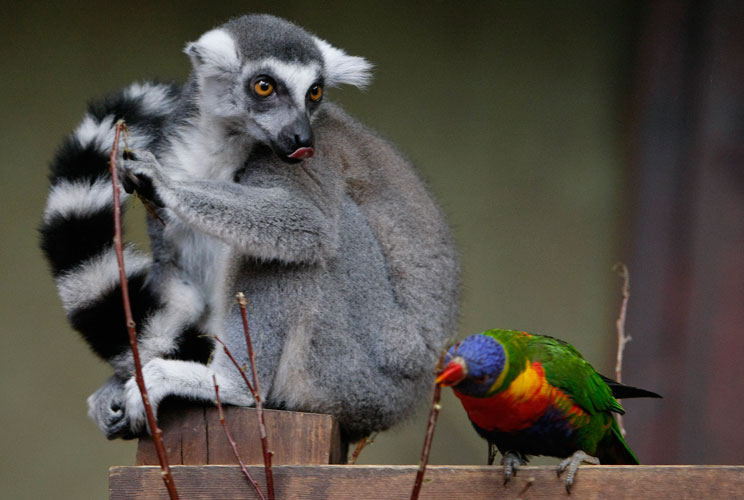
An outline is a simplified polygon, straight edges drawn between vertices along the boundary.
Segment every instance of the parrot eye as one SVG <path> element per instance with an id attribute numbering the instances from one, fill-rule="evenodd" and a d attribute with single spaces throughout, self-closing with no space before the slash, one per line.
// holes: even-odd
<path id="1" fill-rule="evenodd" d="M 478 377 L 474 377 L 473 379 L 475 383 L 482 384 L 486 382 L 488 378 L 486 375 L 485 375 Z"/>

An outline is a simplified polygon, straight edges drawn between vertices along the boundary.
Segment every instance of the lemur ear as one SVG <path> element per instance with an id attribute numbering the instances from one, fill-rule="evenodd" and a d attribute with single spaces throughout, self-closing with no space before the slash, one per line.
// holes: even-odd
<path id="1" fill-rule="evenodd" d="M 234 41 L 225 30 L 217 28 L 203 34 L 197 41 L 187 44 L 184 51 L 191 59 L 193 68 L 201 77 L 217 77 L 240 70 L 240 62 Z"/>
<path id="2" fill-rule="evenodd" d="M 334 47 L 324 40 L 315 37 L 315 41 L 322 54 L 324 61 L 325 83 L 330 86 L 336 86 L 342 84 L 347 84 L 355 86 L 359 88 L 364 88 L 370 83 L 371 77 L 371 70 L 373 65 L 363 58 L 346 54 L 343 50 Z"/>

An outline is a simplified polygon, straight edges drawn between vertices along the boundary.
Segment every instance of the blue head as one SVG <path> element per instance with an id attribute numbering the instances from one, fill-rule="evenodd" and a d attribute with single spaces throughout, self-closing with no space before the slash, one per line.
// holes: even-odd
<path id="1" fill-rule="evenodd" d="M 502 345 L 496 339 L 484 334 L 474 334 L 457 343 L 450 348 L 445 359 L 445 367 L 438 375 L 436 382 L 444 386 L 456 386 L 456 391 L 469 396 L 480 397 L 486 396 L 489 391 L 506 367 L 506 354 Z"/>

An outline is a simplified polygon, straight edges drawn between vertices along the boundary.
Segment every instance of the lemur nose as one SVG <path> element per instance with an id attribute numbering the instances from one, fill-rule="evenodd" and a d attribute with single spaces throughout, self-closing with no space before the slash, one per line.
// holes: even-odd
<path id="1" fill-rule="evenodd" d="M 312 128 L 308 119 L 306 116 L 300 116 L 294 121 L 283 128 L 279 136 L 279 140 L 275 145 L 275 150 L 280 156 L 294 160 L 299 160 L 308 158 L 314 155 L 314 137 Z"/>
<path id="2" fill-rule="evenodd" d="M 312 135 L 308 135 L 304 134 L 302 135 L 296 134 L 294 137 L 295 143 L 297 147 L 309 147 L 313 145 L 313 139 Z"/>

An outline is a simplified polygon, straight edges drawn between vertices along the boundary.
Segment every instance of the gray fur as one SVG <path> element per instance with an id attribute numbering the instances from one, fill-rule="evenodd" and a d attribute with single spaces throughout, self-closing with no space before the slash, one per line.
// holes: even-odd
<path id="1" fill-rule="evenodd" d="M 458 282 L 457 260 L 451 237 L 440 211 L 410 165 L 390 145 L 328 101 L 312 109 L 298 99 L 307 89 L 287 89 L 287 98 L 265 109 L 253 104 L 254 98 L 245 94 L 248 64 L 267 70 L 260 60 L 272 59 L 318 69 L 317 81 L 334 72 L 328 61 L 335 61 L 339 82 L 364 82 L 369 65 L 361 59 L 349 57 L 290 23 L 268 16 L 249 16 L 229 21 L 221 28 L 233 38 L 240 68 L 235 66 L 219 32 L 214 39 L 187 47 L 196 68 L 165 138 L 153 153 L 135 152 L 135 159 L 123 161 L 125 180 L 150 183 L 163 207 L 158 211 L 165 222 L 149 221 L 154 261 L 149 280 L 157 284 L 165 304 L 180 300 L 172 291 L 186 288 L 189 302 L 203 302 L 193 309 L 199 328 L 224 340 L 241 363 L 247 362 L 243 328 L 233 294 L 243 290 L 249 302 L 249 319 L 263 394 L 269 407 L 328 413 L 338 416 L 347 439 L 355 439 L 400 422 L 428 392 L 438 351 L 455 330 Z M 253 404 L 235 369 L 219 347 L 208 365 L 166 358 L 169 342 L 159 343 L 154 326 L 144 333 L 145 377 L 154 406 L 169 394 L 210 401 L 215 397 L 211 375 L 216 373 L 223 402 L 241 405 Z M 143 408 L 134 381 L 114 377 L 89 399 L 90 414 L 109 437 L 138 432 L 144 428 Z M 276 146 L 278 127 L 274 122 L 293 113 L 311 121 L 316 155 L 293 165 L 280 160 Z M 117 374 L 132 368 L 127 356 L 118 361 Z M 161 314 L 171 322 L 180 315 Z"/>

